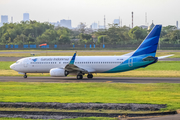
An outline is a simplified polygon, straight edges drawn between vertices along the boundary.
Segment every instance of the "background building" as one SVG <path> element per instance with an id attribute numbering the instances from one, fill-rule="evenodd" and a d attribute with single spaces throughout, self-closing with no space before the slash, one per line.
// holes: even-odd
<path id="1" fill-rule="evenodd" d="M 94 30 L 98 29 L 98 24 L 94 22 L 94 23 L 91 24 L 90 28 Z"/>
<path id="2" fill-rule="evenodd" d="M 60 26 L 69 28 L 69 29 L 73 28 L 71 26 L 71 20 L 67 20 L 63 19 L 64 20 L 60 20 Z"/>
<path id="3" fill-rule="evenodd" d="M 113 25 L 114 24 L 118 24 L 116 25 L 120 26 L 120 20 L 118 19 L 114 19 Z"/>
<path id="4" fill-rule="evenodd" d="M 148 29 L 148 26 L 144 25 L 140 25 L 142 26 L 138 26 L 143 29 Z"/>
<path id="5" fill-rule="evenodd" d="M 1 23 L 8 23 L 8 16 L 6 15 L 1 15 Z"/>
<path id="6" fill-rule="evenodd" d="M 8 16 L 6 15 L 1 15 L 1 20 L 0 27 L 3 26 L 3 23 L 8 23 Z"/>
<path id="7" fill-rule="evenodd" d="M 150 30 L 155 26 L 152 20 L 152 24 L 148 27 L 148 30 Z"/>
<path id="8" fill-rule="evenodd" d="M 178 30 L 178 21 L 176 21 L 176 26 Z"/>
<path id="9" fill-rule="evenodd" d="M 29 21 L 29 13 L 23 13 L 23 21 Z"/>

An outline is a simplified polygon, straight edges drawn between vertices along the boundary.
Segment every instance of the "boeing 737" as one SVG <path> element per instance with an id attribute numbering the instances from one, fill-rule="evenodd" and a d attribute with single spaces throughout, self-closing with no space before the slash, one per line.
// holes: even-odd
<path id="1" fill-rule="evenodd" d="M 130 53 L 120 56 L 76 56 L 75 52 L 73 56 L 49 56 L 29 57 L 23 58 L 19 60 L 15 63 L 10 66 L 10 68 L 24 75 L 24 78 L 27 78 L 27 73 L 49 73 L 53 77 L 64 77 L 70 74 L 76 75 L 78 80 L 79 79 L 83 79 L 83 75 L 87 74 L 87 78 L 93 78 L 93 73 L 114 73 L 127 71 L 132 70 L 139 68 L 143 68 L 147 66 L 157 62 L 159 60 L 157 59 L 162 59 L 173 55 L 169 55 L 160 57 L 155 57 L 158 44 L 161 31 L 162 25 L 156 25 L 136 50 Z"/>

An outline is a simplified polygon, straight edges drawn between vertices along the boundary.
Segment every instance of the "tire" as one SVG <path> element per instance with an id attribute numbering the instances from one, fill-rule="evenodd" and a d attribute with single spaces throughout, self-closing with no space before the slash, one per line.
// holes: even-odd
<path id="1" fill-rule="evenodd" d="M 83 75 L 77 75 L 77 79 L 83 79 Z"/>
<path id="2" fill-rule="evenodd" d="M 93 77 L 93 75 L 92 74 L 88 74 L 87 77 L 87 78 L 92 79 Z"/>
<path id="3" fill-rule="evenodd" d="M 27 78 L 27 75 L 24 75 L 24 78 Z"/>

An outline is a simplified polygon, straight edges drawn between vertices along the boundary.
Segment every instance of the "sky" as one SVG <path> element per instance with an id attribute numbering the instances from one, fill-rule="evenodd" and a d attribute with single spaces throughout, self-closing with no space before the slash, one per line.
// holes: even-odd
<path id="1" fill-rule="evenodd" d="M 94 22 L 101 24 L 99 25 L 104 25 L 104 14 L 106 18 L 106 25 L 112 24 L 114 19 L 122 19 L 122 24 L 127 26 L 132 25 L 132 12 L 134 12 L 134 16 L 133 21 L 135 26 L 145 25 L 145 13 L 147 13 L 147 22 L 149 26 L 152 22 L 152 19 L 154 24 L 162 24 L 163 26 L 172 25 L 176 25 L 176 21 L 180 21 L 180 0 L 0 0 L 0 15 L 8 15 L 9 23 L 13 16 L 13 22 L 18 22 L 22 21 L 23 17 L 23 13 L 29 13 L 30 19 L 42 22 L 56 22 L 62 19 L 70 19 L 72 22 L 72 27 L 76 27 L 81 22 L 85 23 L 88 27 Z"/>

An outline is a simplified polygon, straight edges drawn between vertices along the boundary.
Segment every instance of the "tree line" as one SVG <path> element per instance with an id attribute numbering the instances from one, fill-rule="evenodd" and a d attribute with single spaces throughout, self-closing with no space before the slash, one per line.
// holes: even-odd
<path id="1" fill-rule="evenodd" d="M 108 29 L 100 29 L 94 32 L 93 31 L 89 32 L 86 32 L 86 25 L 82 23 L 81 22 L 82 27 L 79 27 L 81 28 L 75 30 L 71 30 L 67 28 L 58 26 L 59 27 L 56 27 L 47 22 L 43 23 L 42 23 L 35 21 L 22 21 L 19 23 L 6 23 L 1 27 L 0 28 L 0 44 L 3 45 L 8 45 L 35 44 L 40 44 L 44 43 L 51 44 L 77 44 L 81 45 L 88 44 L 119 44 L 123 45 L 128 44 L 140 44 L 145 37 L 147 36 L 150 31 L 151 30 L 143 29 L 137 26 L 132 29 L 126 26 L 120 27 L 118 25 L 114 24 L 109 24 L 109 25 Z M 172 44 L 180 44 L 180 30 L 178 29 L 174 26 L 169 25 L 162 28 L 162 30 L 160 39 L 161 43 Z"/>

